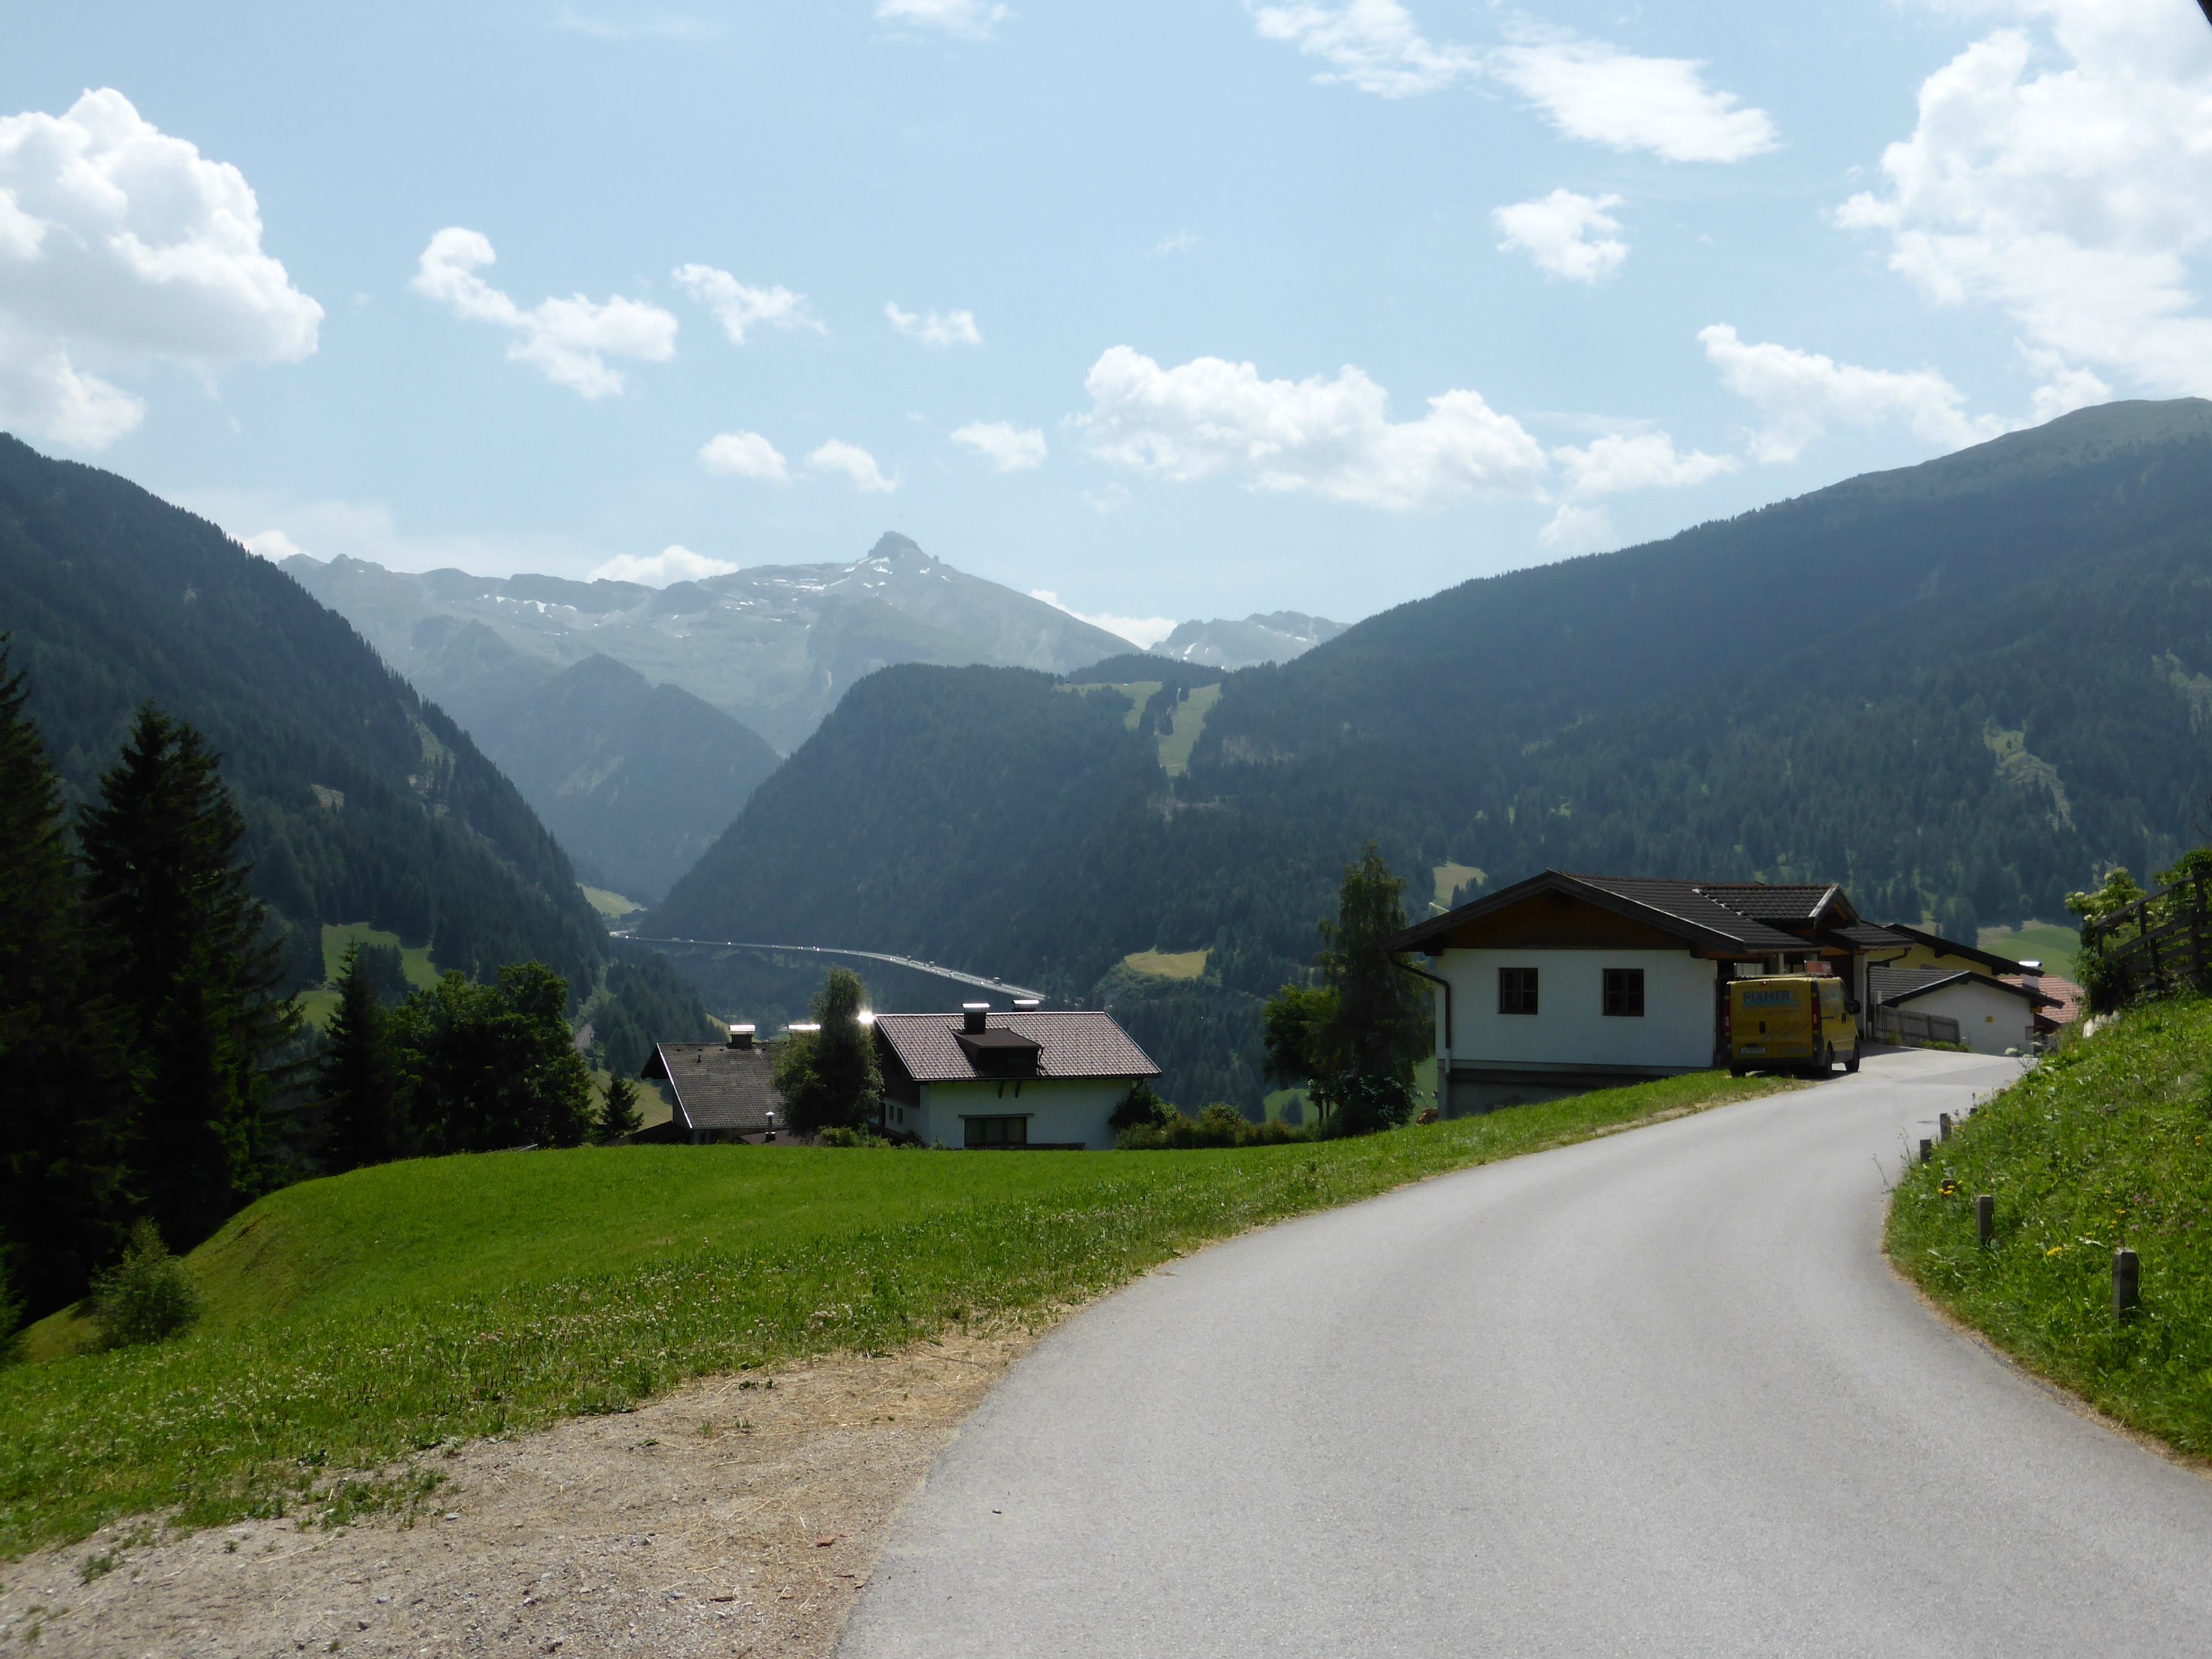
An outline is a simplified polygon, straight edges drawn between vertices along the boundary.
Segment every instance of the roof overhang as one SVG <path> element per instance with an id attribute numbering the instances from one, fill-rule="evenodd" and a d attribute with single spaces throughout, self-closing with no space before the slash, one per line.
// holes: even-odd
<path id="1" fill-rule="evenodd" d="M 1681 939 L 1697 957 L 1729 960 L 1763 960 L 1772 955 L 1820 955 L 1820 947 L 1812 942 L 1793 940 L 1787 949 L 1772 950 L 1732 937 L 1659 908 L 1638 902 L 1565 872 L 1547 870 L 1505 889 L 1410 927 L 1385 941 L 1383 948 L 1393 955 L 1416 951 L 1434 955 L 1445 947 L 1443 941 L 1462 927 L 1547 892 L 1557 892 Z"/>

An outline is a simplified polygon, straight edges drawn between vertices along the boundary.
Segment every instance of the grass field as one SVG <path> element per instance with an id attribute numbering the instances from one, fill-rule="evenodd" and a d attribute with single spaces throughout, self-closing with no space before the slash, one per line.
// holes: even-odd
<path id="1" fill-rule="evenodd" d="M 2134 1009 L 2090 1037 L 2070 1040 L 2042 1066 L 1972 1115 L 1929 1164 L 1913 1169 L 1897 1190 L 1887 1232 L 1892 1257 L 1930 1294 L 2023 1363 L 2084 1396 L 2120 1420 L 2200 1457 L 2212 1456 L 2212 1003 L 2193 1000 Z M 2142 1309 L 2125 1322 L 2114 1318 L 2110 1297 L 2112 1252 L 2124 1246 L 2139 1253 Z M 1995 1198 L 1995 1245 L 1985 1252 L 1976 1246 L 1973 1199 L 1982 1193 Z"/>
<path id="2" fill-rule="evenodd" d="M 1206 948 L 1193 951 L 1169 952 L 1156 950 L 1131 953 L 1123 958 L 1123 963 L 1134 972 L 1149 976 L 1176 981 L 1195 981 L 1204 975 L 1210 952 Z"/>
<path id="3" fill-rule="evenodd" d="M 1454 891 L 1471 882 L 1480 883 L 1484 878 L 1484 872 L 1477 867 L 1455 862 L 1443 862 L 1433 866 L 1431 871 L 1435 904 L 1448 908 Z"/>
<path id="4" fill-rule="evenodd" d="M 1218 683 L 1193 689 L 1188 697 L 1176 706 L 1170 732 L 1160 738 L 1158 746 L 1160 763 L 1169 776 L 1180 775 L 1188 769 L 1190 757 L 1204 728 L 1207 715 L 1223 694 L 1223 684 Z"/>
<path id="5" fill-rule="evenodd" d="M 1267 1093 L 1262 1099 L 1262 1117 L 1267 1120 L 1285 1120 L 1285 1109 L 1294 1105 L 1299 1109 L 1297 1121 L 1303 1124 L 1310 1121 L 1305 1115 L 1310 1103 L 1310 1091 L 1303 1087 L 1287 1087 Z M 1436 1105 L 1437 1060 L 1432 1055 L 1416 1064 L 1413 1075 L 1414 1116 Z"/>
<path id="6" fill-rule="evenodd" d="M 608 921 L 618 921 L 643 909 L 642 905 L 619 894 L 580 883 L 579 887 L 595 912 Z"/>
<path id="7" fill-rule="evenodd" d="M 337 993 L 326 983 L 335 980 L 341 969 L 343 955 L 348 944 L 380 945 L 401 948 L 403 972 L 410 986 L 424 989 L 435 984 L 438 974 L 427 947 L 402 947 L 397 933 L 376 929 L 366 923 L 325 925 L 322 928 L 322 947 L 326 985 L 301 994 L 299 1000 L 306 1022 L 319 1030 L 326 1024 L 337 1003 Z"/>
<path id="8" fill-rule="evenodd" d="M 2079 931 L 2074 926 L 2030 921 L 2015 927 L 1981 928 L 1977 941 L 1983 949 L 2018 960 L 2039 960 L 2048 971 L 2070 980 L 2075 979 Z"/>
<path id="9" fill-rule="evenodd" d="M 202 1322 L 177 1341 L 0 1370 L 0 1559 L 131 1514 L 166 1510 L 187 1526 L 329 1502 L 339 1472 L 379 1468 L 456 1439 L 524 1430 L 571 1414 L 611 1411 L 688 1379 L 838 1351 L 880 1352 L 971 1320 L 1024 1316 L 1094 1296 L 1177 1254 L 1253 1226 L 1368 1196 L 1425 1176 L 1604 1133 L 1633 1121 L 1766 1093 L 1774 1085 L 1708 1073 L 1348 1142 L 1222 1152 L 1015 1155 L 719 1147 L 643 1147 L 462 1157 L 390 1165 L 284 1189 L 240 1214 L 189 1260 L 208 1307 Z"/>

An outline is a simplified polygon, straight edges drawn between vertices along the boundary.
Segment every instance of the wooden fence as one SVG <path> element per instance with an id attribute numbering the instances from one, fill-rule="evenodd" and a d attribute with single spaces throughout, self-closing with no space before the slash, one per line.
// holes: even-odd
<path id="1" fill-rule="evenodd" d="M 1888 1006 L 1879 1006 L 1875 1010 L 1874 1033 L 1877 1042 L 1905 1046 L 1938 1042 L 1961 1044 L 1962 1039 L 1959 1021 L 1949 1017 L 1925 1014 Z"/>
<path id="2" fill-rule="evenodd" d="M 2154 892 L 2111 915 L 2082 926 L 2084 950 L 2102 948 L 2120 1000 L 2171 994 L 2191 987 L 2212 990 L 2212 904 L 2208 904 L 2206 878 L 2203 874 Z"/>

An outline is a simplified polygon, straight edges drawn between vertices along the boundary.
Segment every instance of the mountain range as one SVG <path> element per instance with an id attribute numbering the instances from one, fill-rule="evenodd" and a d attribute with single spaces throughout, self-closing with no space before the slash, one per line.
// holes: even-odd
<path id="1" fill-rule="evenodd" d="M 1863 477 L 1648 545 L 1472 581 L 1368 619 L 1285 664 L 1221 672 L 1211 685 L 1186 661 L 1124 657 L 1075 675 L 900 666 L 862 682 L 777 772 L 645 925 L 666 936 L 768 936 L 930 957 L 1114 1007 L 1169 1071 L 1176 1097 L 1252 1103 L 1260 1090 L 1259 1000 L 1307 969 L 1340 870 L 1370 838 L 1407 878 L 1414 915 L 1542 869 L 1845 883 L 1863 911 L 1972 938 L 1976 924 L 2061 915 L 2064 894 L 2116 863 L 2155 870 L 2199 830 L 2212 764 L 2212 404 L 2190 399 L 2095 408 L 1918 466 Z"/>
<path id="2" fill-rule="evenodd" d="M 1182 623 L 1154 649 L 1158 654 L 1183 662 L 1222 668 L 1238 668 L 1290 660 L 1344 632 L 1347 625 L 1298 611 L 1256 612 L 1240 620 L 1219 619 Z"/>

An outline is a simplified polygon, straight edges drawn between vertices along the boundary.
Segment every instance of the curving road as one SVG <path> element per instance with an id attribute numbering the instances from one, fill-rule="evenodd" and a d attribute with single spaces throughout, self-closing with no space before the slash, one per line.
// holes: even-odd
<path id="1" fill-rule="evenodd" d="M 2192 1655 L 2212 1653 L 2212 1484 L 2108 1431 L 1931 1316 L 1889 1271 L 1877 1248 L 1885 1190 L 1914 1138 L 2016 1073 L 2016 1064 L 1957 1054 L 1870 1056 L 1859 1077 L 1450 1177 L 1221 1245 L 1151 1276 L 1061 1327 L 988 1398 L 902 1515 L 840 1649 L 847 1659 L 975 1656 L 1875 1656 Z"/>
<path id="2" fill-rule="evenodd" d="M 617 930 L 612 936 L 660 948 L 732 949 L 772 954 L 817 954 L 888 963 L 979 989 L 994 992 L 1012 998 L 1047 1000 L 1043 992 L 896 954 L 844 947 L 701 939 L 649 938 Z"/>

